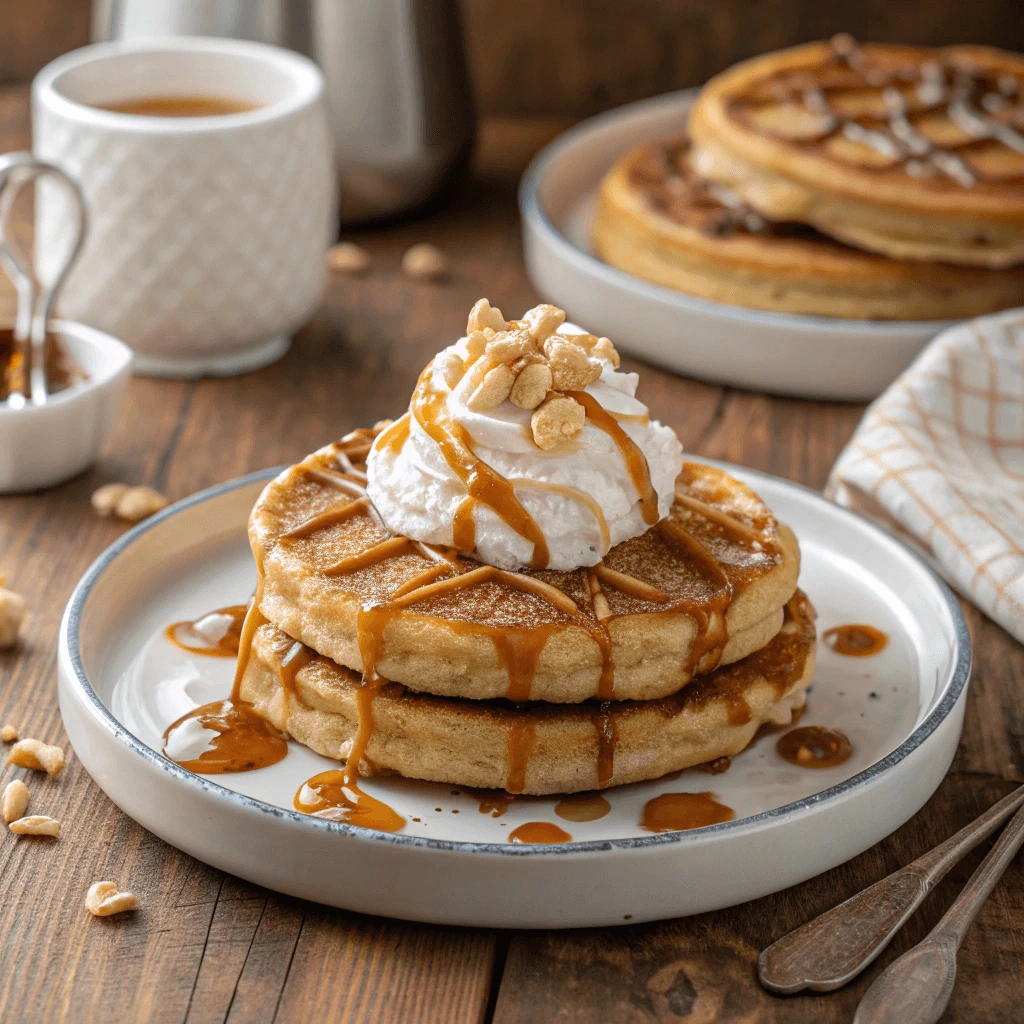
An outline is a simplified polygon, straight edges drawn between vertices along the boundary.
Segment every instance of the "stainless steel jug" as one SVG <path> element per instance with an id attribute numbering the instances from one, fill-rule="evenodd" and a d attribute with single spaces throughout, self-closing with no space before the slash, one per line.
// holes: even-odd
<path id="1" fill-rule="evenodd" d="M 172 35 L 214 35 L 250 39 L 290 47 L 314 59 L 324 72 L 339 169 L 341 216 L 348 223 L 399 214 L 425 204 L 442 192 L 466 165 L 473 143 L 474 121 L 457 0 L 98 0 L 93 36 L 102 39 L 135 38 Z"/>

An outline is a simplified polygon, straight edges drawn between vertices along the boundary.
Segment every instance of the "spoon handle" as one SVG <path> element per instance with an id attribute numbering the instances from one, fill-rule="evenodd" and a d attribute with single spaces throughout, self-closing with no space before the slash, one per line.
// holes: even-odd
<path id="1" fill-rule="evenodd" d="M 808 988 L 818 991 L 831 991 L 849 982 L 880 954 L 938 881 L 968 852 L 990 835 L 1008 818 L 1024 805 L 1023 785 L 995 804 L 971 823 L 926 854 L 839 905 L 791 932 L 763 951 L 759 960 L 759 980 L 770 991 L 787 994 Z"/>
<path id="2" fill-rule="evenodd" d="M 981 907 L 1024 842 L 1024 807 L 1015 815 L 942 919 L 925 939 L 893 962 L 873 983 L 862 998 L 854 1018 L 854 1024 L 936 1024 L 947 1008 L 955 984 L 957 951 L 967 930 Z"/>

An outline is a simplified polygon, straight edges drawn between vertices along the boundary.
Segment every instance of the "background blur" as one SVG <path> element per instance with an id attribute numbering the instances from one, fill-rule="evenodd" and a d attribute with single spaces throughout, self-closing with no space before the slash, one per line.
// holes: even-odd
<path id="1" fill-rule="evenodd" d="M 500 0 L 460 0 L 474 92 L 481 117 L 538 116 L 575 119 L 646 96 L 701 83 L 735 61 L 771 49 L 847 31 L 864 40 L 940 44 L 971 41 L 1024 51 L 1024 8 L 1019 0 L 934 0 L 903 3 L 893 0 Z M 0 0 L 0 83 L 26 81 L 52 57 L 90 41 L 91 0 Z"/>

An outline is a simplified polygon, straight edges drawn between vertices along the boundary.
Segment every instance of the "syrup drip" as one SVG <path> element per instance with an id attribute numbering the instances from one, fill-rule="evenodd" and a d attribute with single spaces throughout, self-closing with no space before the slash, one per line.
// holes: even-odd
<path id="1" fill-rule="evenodd" d="M 506 790 L 512 794 L 520 794 L 525 787 L 529 760 L 536 746 L 535 724 L 533 718 L 526 713 L 511 721 L 508 736 L 508 771 L 506 781 Z"/>
<path id="2" fill-rule="evenodd" d="M 598 793 L 584 792 L 563 797 L 555 806 L 555 814 L 566 820 L 576 822 L 586 822 L 600 819 L 609 813 L 611 806 L 608 800 Z"/>
<path id="3" fill-rule="evenodd" d="M 510 680 L 506 696 L 509 700 L 519 702 L 529 700 L 532 683 L 539 657 L 549 638 L 559 628 L 553 624 L 545 627 L 536 627 L 529 631 L 501 630 L 494 631 L 492 638 L 499 660 L 507 672 Z"/>
<path id="4" fill-rule="evenodd" d="M 473 495 L 467 495 L 460 503 L 457 508 L 453 519 L 453 542 L 456 549 L 463 552 L 469 552 L 474 550 L 476 545 L 474 512 L 477 500 Z"/>
<path id="5" fill-rule="evenodd" d="M 538 489 L 558 494 L 578 502 L 586 507 L 594 517 L 597 525 L 602 547 L 602 557 L 607 553 L 611 546 L 610 530 L 605 516 L 599 504 L 588 494 L 576 488 L 547 482 L 531 480 L 526 478 L 510 478 L 509 482 L 514 489 L 518 487 Z"/>
<path id="6" fill-rule="evenodd" d="M 401 830 L 407 821 L 384 803 L 360 790 L 346 771 L 334 769 L 319 773 L 302 784 L 294 796 L 294 807 L 301 812 L 374 830 L 393 833 Z"/>
<path id="7" fill-rule="evenodd" d="M 553 823 L 545 822 L 527 822 L 514 829 L 509 835 L 510 842 L 520 844 L 556 844 L 569 842 L 573 839 L 571 835 Z"/>
<path id="8" fill-rule="evenodd" d="M 267 767 L 282 760 L 288 754 L 288 746 L 284 736 L 245 702 L 227 700 L 212 702 L 199 707 L 178 719 L 164 733 L 164 755 L 187 770 L 202 774 L 222 774 L 244 772 Z M 188 748 L 195 746 L 200 737 L 206 741 L 208 748 L 195 757 L 182 756 Z M 204 731 L 214 734 L 208 738 L 201 735 Z"/>
<path id="9" fill-rule="evenodd" d="M 597 744 L 597 776 L 599 789 L 608 785 L 614 774 L 614 764 L 615 750 L 618 736 L 616 720 L 612 712 L 612 706 L 608 703 L 603 703 L 594 721 Z"/>
<path id="10" fill-rule="evenodd" d="M 846 624 L 827 629 L 822 636 L 823 642 L 832 650 L 841 655 L 857 657 L 873 656 L 879 653 L 888 645 L 888 634 L 870 625 L 858 624 Z"/>
<path id="11" fill-rule="evenodd" d="M 451 419 L 445 408 L 446 394 L 433 388 L 431 379 L 432 365 L 424 370 L 413 394 L 410 408 L 418 423 L 439 447 L 450 468 L 465 483 L 469 495 L 487 505 L 515 532 L 533 545 L 533 553 L 530 564 L 533 569 L 543 569 L 549 562 L 549 553 L 545 537 L 537 524 L 518 500 L 509 482 L 474 454 L 468 431 Z"/>
<path id="12" fill-rule="evenodd" d="M 410 435 L 411 423 L 411 415 L 407 412 L 379 435 L 373 446 L 379 450 L 388 450 L 393 457 L 397 457 Z"/>
<path id="13" fill-rule="evenodd" d="M 234 605 L 218 609 L 192 621 L 177 622 L 165 628 L 165 636 L 178 647 L 193 654 L 216 657 L 234 657 L 238 655 L 240 635 L 247 610 L 245 605 Z"/>
<path id="14" fill-rule="evenodd" d="M 733 820 L 735 815 L 732 809 L 718 802 L 710 792 L 697 793 L 665 793 L 647 802 L 640 824 L 641 828 L 656 833 L 697 829 Z"/>
<path id="15" fill-rule="evenodd" d="M 500 817 L 506 813 L 511 802 L 515 799 L 513 795 L 502 790 L 480 790 L 475 793 L 479 801 L 479 813 L 488 814 L 494 818 Z"/>
<path id="16" fill-rule="evenodd" d="M 831 768 L 842 764 L 851 756 L 853 748 L 848 738 L 840 732 L 820 726 L 804 726 L 788 732 L 778 740 L 776 747 L 778 754 L 792 764 L 806 768 Z"/>
<path id="17" fill-rule="evenodd" d="M 313 658 L 313 652 L 300 642 L 296 641 L 290 647 L 279 665 L 278 674 L 287 698 L 292 697 L 299 699 L 296 687 L 296 678 L 298 674 Z M 286 700 L 285 709 L 287 714 L 288 705 Z"/>
<path id="18" fill-rule="evenodd" d="M 647 526 L 653 526 L 659 519 L 657 494 L 651 482 L 647 460 L 638 446 L 625 432 L 613 416 L 606 411 L 594 397 L 583 391 L 567 391 L 566 395 L 573 398 L 585 408 L 587 418 L 594 425 L 609 435 L 617 446 L 640 498 L 642 516 Z"/>
<path id="19" fill-rule="evenodd" d="M 731 766 L 731 757 L 724 755 L 711 761 L 700 764 L 695 766 L 695 770 L 701 771 L 708 774 L 717 775 L 726 772 Z"/>

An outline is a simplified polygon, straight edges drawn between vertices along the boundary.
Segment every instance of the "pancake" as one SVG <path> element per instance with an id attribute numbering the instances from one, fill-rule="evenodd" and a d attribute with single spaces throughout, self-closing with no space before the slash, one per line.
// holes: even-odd
<path id="1" fill-rule="evenodd" d="M 648 281 L 707 299 L 747 307 L 785 312 L 852 318 L 919 319 L 967 318 L 1024 303 L 1024 269 L 996 270 L 893 259 L 852 248 L 802 224 L 769 221 L 728 188 L 697 175 L 689 161 L 690 140 L 683 136 L 634 148 L 615 164 L 603 181 L 592 234 L 595 253 L 610 264 Z"/>
<path id="2" fill-rule="evenodd" d="M 693 161 L 698 173 L 728 186 L 770 220 L 805 222 L 837 240 L 894 258 L 1002 268 L 1024 263 L 1024 57 L 980 46 L 955 46 L 941 49 L 871 44 L 859 47 L 844 35 L 829 42 L 812 43 L 743 62 L 711 80 L 700 93 L 691 113 L 689 131 L 696 147 Z"/>
<path id="3" fill-rule="evenodd" d="M 540 795 L 573 792 L 637 782 L 741 752 L 765 722 L 789 723 L 792 708 L 802 707 L 815 662 L 814 611 L 800 591 L 786 604 L 784 625 L 767 646 L 733 665 L 715 670 L 671 697 L 642 702 L 586 703 L 564 706 L 537 703 L 516 706 L 504 701 L 470 701 L 416 693 L 394 683 L 375 690 L 363 706 L 372 726 L 359 767 L 362 774 L 389 773 L 449 784 Z M 263 625 L 255 634 L 253 651 L 241 681 L 239 696 L 279 729 L 320 754 L 344 761 L 349 754 L 360 718 L 360 694 L 368 696 L 358 674 L 315 654 L 293 675 L 281 668 L 296 642 L 272 625 Z"/>
<path id="4" fill-rule="evenodd" d="M 504 572 L 456 554 L 393 537 L 361 498 L 362 465 L 375 432 L 359 431 L 288 469 L 267 486 L 253 509 L 248 532 L 261 578 L 257 593 L 261 616 L 318 653 L 371 679 L 397 681 L 414 690 L 449 697 L 577 702 L 589 699 L 652 699 L 676 692 L 696 675 L 740 659 L 767 643 L 781 622 L 779 612 L 795 591 L 800 553 L 795 537 L 749 488 L 715 467 L 686 462 L 677 484 L 677 500 L 667 521 L 611 549 L 599 567 L 563 572 L 539 570 Z"/>

